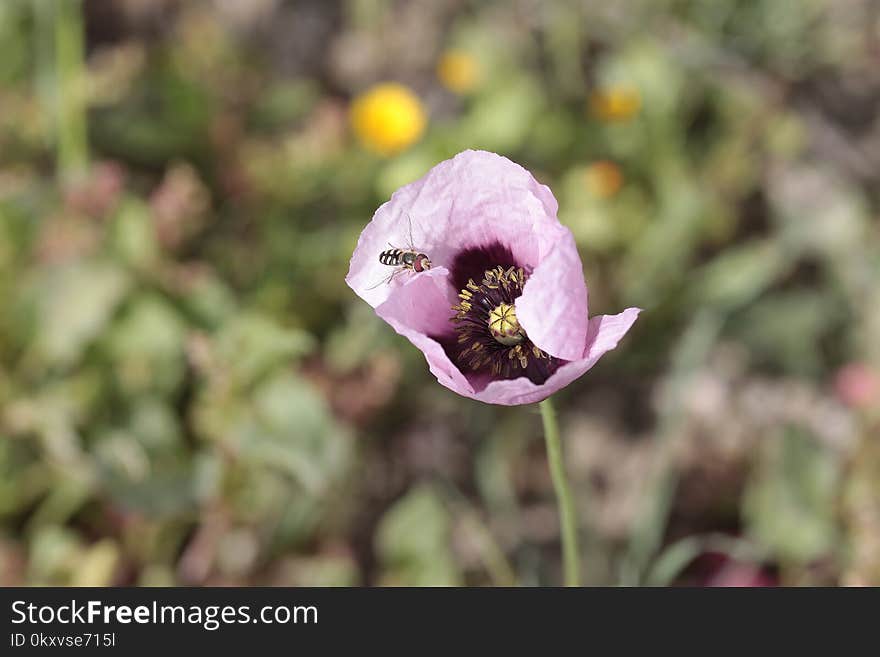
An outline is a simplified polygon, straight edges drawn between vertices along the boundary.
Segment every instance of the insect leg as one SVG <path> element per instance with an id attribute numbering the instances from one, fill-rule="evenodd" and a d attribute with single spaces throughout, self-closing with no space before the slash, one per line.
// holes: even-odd
<path id="1" fill-rule="evenodd" d="M 399 270 L 395 270 L 395 272 L 384 278 L 377 283 L 367 288 L 368 291 L 376 288 L 385 283 L 389 283 L 395 274 Z"/>
<path id="2" fill-rule="evenodd" d="M 405 267 L 398 267 L 388 278 L 386 282 L 390 284 L 393 279 L 400 273 L 405 271 L 408 269 Z"/>

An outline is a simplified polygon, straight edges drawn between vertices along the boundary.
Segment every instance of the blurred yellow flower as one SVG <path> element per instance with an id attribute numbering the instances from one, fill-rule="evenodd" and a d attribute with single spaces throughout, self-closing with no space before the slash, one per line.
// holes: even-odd
<path id="1" fill-rule="evenodd" d="M 598 90 L 591 95 L 589 103 L 591 112 L 600 119 L 604 121 L 627 121 L 637 114 L 641 107 L 641 98 L 638 90 L 632 87 L 620 85 Z"/>
<path id="2" fill-rule="evenodd" d="M 442 56 L 437 65 L 437 75 L 444 86 L 451 91 L 458 94 L 465 94 L 473 90 L 480 81 L 481 74 L 478 62 L 471 54 L 461 50 L 452 49 L 446 51 Z"/>
<path id="3" fill-rule="evenodd" d="M 423 133 L 427 122 L 425 109 L 419 98 L 409 88 L 397 83 L 383 83 L 373 87 L 357 97 L 351 105 L 350 118 L 355 134 L 366 147 L 383 155 L 392 155 L 403 150 L 419 139 Z"/>
<path id="4" fill-rule="evenodd" d="M 615 163 L 608 161 L 598 161 L 593 163 L 587 168 L 585 178 L 587 188 L 591 195 L 597 198 L 603 199 L 612 197 L 619 191 L 623 183 L 623 175 L 619 167 Z"/>

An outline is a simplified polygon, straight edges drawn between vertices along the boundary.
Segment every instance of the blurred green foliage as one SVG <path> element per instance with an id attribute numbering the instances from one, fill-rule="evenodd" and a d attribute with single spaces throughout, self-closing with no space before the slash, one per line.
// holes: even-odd
<path id="1" fill-rule="evenodd" d="M 565 442 L 586 536 L 585 568 L 590 583 L 732 583 L 731 564 L 746 567 L 756 582 L 799 584 L 880 584 L 880 471 L 877 466 L 880 346 L 880 75 L 880 27 L 875 3 L 735 1 L 515 2 L 396 3 L 385 0 L 267 0 L 259 3 L 9 0 L 0 4 L 0 567 L 1 584 L 478 584 L 559 582 L 556 514 L 534 412 L 476 405 L 436 385 L 418 353 L 377 319 L 342 281 L 359 231 L 393 191 L 464 148 L 492 149 L 521 163 L 552 188 L 581 249 L 594 314 L 638 304 L 647 310 L 619 349 L 559 396 Z M 424 137 L 394 158 L 372 156 L 351 135 L 346 112 L 353 97 L 383 79 L 401 81 L 423 98 L 430 119 Z M 472 88 L 452 93 L 436 77 L 437 61 L 451 47 L 472 57 L 478 74 Z M 865 364 L 865 380 L 838 385 L 837 370 L 849 361 Z M 750 546 L 743 554 L 727 542 L 700 538 L 720 533 Z"/>

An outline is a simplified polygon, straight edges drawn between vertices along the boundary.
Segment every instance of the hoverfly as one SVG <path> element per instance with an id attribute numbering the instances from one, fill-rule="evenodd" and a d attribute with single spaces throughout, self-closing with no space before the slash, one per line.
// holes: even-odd
<path id="1" fill-rule="evenodd" d="M 408 213 L 409 227 L 409 245 L 405 248 L 397 247 L 389 243 L 390 248 L 381 252 L 378 257 L 381 264 L 396 268 L 390 275 L 369 289 L 373 289 L 384 283 L 389 283 L 401 272 L 410 271 L 417 273 L 430 269 L 432 265 L 429 256 L 422 252 L 413 245 L 412 230 L 412 222 Z"/>

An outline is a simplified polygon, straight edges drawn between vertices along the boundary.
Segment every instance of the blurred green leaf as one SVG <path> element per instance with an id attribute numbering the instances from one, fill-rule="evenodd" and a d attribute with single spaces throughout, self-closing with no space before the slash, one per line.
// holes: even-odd
<path id="1" fill-rule="evenodd" d="M 29 581 L 36 585 L 60 585 L 69 584 L 72 573 L 77 563 L 80 553 L 80 540 L 74 531 L 58 526 L 48 526 L 35 532 L 30 541 L 30 560 L 28 564 L 28 575 Z"/>
<path id="2" fill-rule="evenodd" d="M 107 347 L 108 355 L 116 365 L 114 374 L 126 392 L 133 394 L 149 391 L 171 392 L 179 385 L 185 369 L 184 342 L 186 327 L 183 320 L 169 303 L 154 295 L 145 294 L 135 299 L 122 318 L 107 335 Z"/>
<path id="3" fill-rule="evenodd" d="M 319 97 L 319 88 L 315 81 L 306 79 L 279 83 L 268 90 L 266 94 L 259 98 L 253 112 L 253 119 L 257 128 L 270 130 L 287 126 L 291 123 L 304 117 Z"/>
<path id="4" fill-rule="evenodd" d="M 808 434 L 798 428 L 790 427 L 766 443 L 759 455 L 759 462 L 744 494 L 743 515 L 749 533 L 760 545 L 765 546 L 785 562 L 802 563 L 832 554 L 838 532 L 835 520 L 835 500 L 839 471 L 835 459 Z"/>
<path id="5" fill-rule="evenodd" d="M 262 384 L 254 393 L 254 423 L 246 428 L 242 435 L 241 449 L 245 458 L 266 466 L 279 468 L 293 476 L 312 496 L 321 493 L 345 470 L 349 455 L 349 438 L 341 427 L 334 422 L 320 396 L 310 385 L 290 374 L 282 374 Z"/>
<path id="6" fill-rule="evenodd" d="M 447 510 L 436 492 L 430 486 L 420 486 L 411 490 L 390 509 L 383 516 L 376 538 L 376 549 L 384 566 L 383 579 L 388 584 L 416 586 L 454 586 L 461 582 L 451 550 L 451 524 Z"/>
<path id="7" fill-rule="evenodd" d="M 823 370 L 822 352 L 817 347 L 825 336 L 832 334 L 842 320 L 839 304 L 835 299 L 809 289 L 801 289 L 788 292 L 766 295 L 760 301 L 743 313 L 737 323 L 738 333 L 753 349 L 756 355 L 785 371 L 802 376 L 816 376 Z"/>
<path id="8" fill-rule="evenodd" d="M 35 348 L 40 358 L 48 364 L 61 367 L 73 364 L 92 340 L 99 336 L 129 287 L 130 281 L 124 271 L 110 262 L 97 260 L 59 266 L 45 270 L 40 278 L 36 292 L 39 305 L 39 323 L 35 337 Z"/>
<path id="9" fill-rule="evenodd" d="M 536 118 L 544 106 L 543 95 L 531 77 L 519 76 L 508 79 L 496 80 L 491 90 L 478 98 L 457 129 L 459 133 L 458 137 L 463 147 L 484 149 L 503 152 L 514 150 L 522 145 L 532 128 Z"/>
<path id="10" fill-rule="evenodd" d="M 115 154 L 147 164 L 159 164 L 175 158 L 197 161 L 204 159 L 208 136 L 207 131 L 212 104 L 209 94 L 199 82 L 183 76 L 166 59 L 161 67 L 150 69 L 146 79 L 133 86 L 135 93 L 108 109 L 101 109 L 92 114 L 89 128 L 94 140 L 104 152 Z"/>
<path id="11" fill-rule="evenodd" d="M 137 267 L 145 267 L 155 262 L 158 257 L 158 245 L 149 207 L 144 203 L 135 199 L 126 199 L 119 210 L 115 219 L 113 229 L 115 246 L 122 260 L 128 264 Z"/>
<path id="12" fill-rule="evenodd" d="M 790 260 L 775 241 L 764 240 L 749 242 L 739 246 L 730 248 L 702 267 L 694 277 L 694 303 L 707 304 L 723 309 L 734 309 L 753 300 L 767 289 L 789 267 Z"/>
<path id="13" fill-rule="evenodd" d="M 221 329 L 216 339 L 217 352 L 222 361 L 228 364 L 233 380 L 244 387 L 250 385 L 274 368 L 308 353 L 314 346 L 314 339 L 303 331 L 280 326 L 267 317 L 256 313 L 242 313 L 230 319 Z"/>

